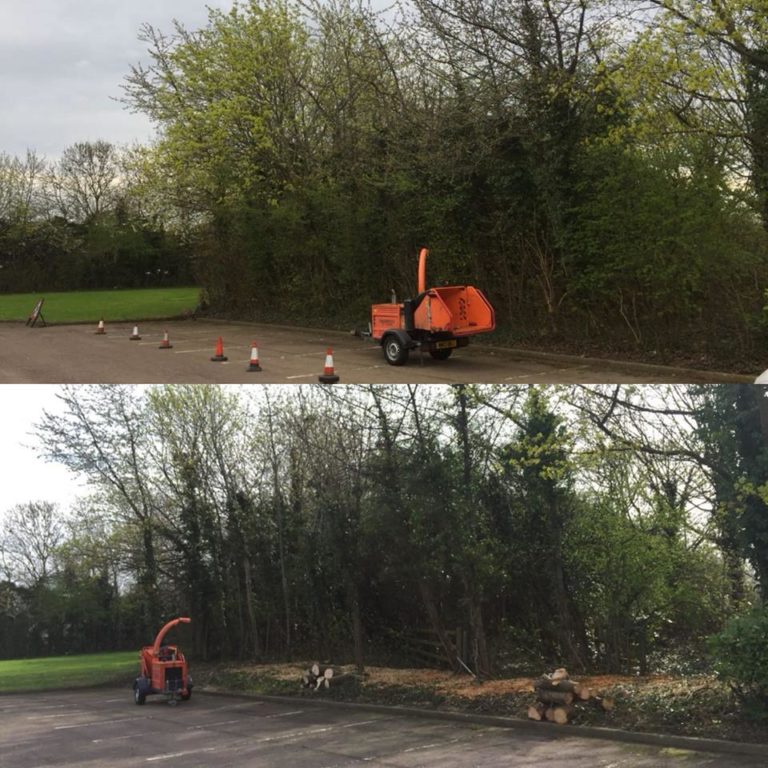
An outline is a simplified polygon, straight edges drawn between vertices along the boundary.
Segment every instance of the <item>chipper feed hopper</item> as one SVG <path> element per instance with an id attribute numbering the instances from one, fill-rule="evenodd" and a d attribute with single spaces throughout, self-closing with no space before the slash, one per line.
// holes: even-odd
<path id="1" fill-rule="evenodd" d="M 164 636 L 179 623 L 190 623 L 190 617 L 179 617 L 168 622 L 160 629 L 152 646 L 144 646 L 140 652 L 140 672 L 133 685 L 135 704 L 144 705 L 147 695 L 156 694 L 165 694 L 174 705 L 179 699 L 187 700 L 191 697 L 192 681 L 184 655 L 177 646 L 164 643 Z"/>
<path id="2" fill-rule="evenodd" d="M 447 286 L 426 289 L 426 264 L 428 249 L 422 248 L 419 257 L 417 296 L 402 303 L 377 304 L 372 306 L 370 336 L 381 344 L 387 362 L 393 365 L 403 365 L 407 362 L 410 350 L 418 348 L 426 349 L 433 358 L 439 360 L 446 360 L 455 348 L 467 346 L 470 336 L 494 330 L 495 324 L 494 309 L 480 290 L 472 286 Z"/>

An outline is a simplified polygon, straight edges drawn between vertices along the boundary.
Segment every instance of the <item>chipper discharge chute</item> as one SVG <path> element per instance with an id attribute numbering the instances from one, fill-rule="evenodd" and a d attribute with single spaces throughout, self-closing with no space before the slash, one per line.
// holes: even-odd
<path id="1" fill-rule="evenodd" d="M 402 365 L 406 363 L 411 349 L 419 348 L 426 349 L 433 358 L 439 360 L 446 360 L 455 348 L 467 346 L 470 336 L 494 330 L 495 324 L 494 309 L 481 291 L 475 287 L 466 285 L 426 288 L 426 264 L 428 249 L 422 248 L 419 255 L 418 288 L 417 296 L 402 303 L 377 304 L 372 306 L 370 336 L 381 344 L 387 362 L 393 365 Z"/>
<path id="2" fill-rule="evenodd" d="M 179 617 L 168 622 L 161 628 L 151 646 L 144 646 L 140 652 L 140 666 L 139 675 L 135 680 L 133 686 L 135 704 L 144 705 L 147 695 L 158 694 L 166 695 L 174 705 L 179 700 L 187 700 L 191 697 L 192 687 L 192 680 L 185 657 L 177 645 L 164 644 L 164 636 L 179 623 L 190 623 L 190 617 Z"/>

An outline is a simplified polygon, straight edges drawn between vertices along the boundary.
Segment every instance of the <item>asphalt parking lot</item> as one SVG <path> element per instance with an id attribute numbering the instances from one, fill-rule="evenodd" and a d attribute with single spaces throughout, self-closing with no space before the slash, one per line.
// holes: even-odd
<path id="1" fill-rule="evenodd" d="M 459 350 L 447 361 L 435 361 L 427 354 L 412 353 L 409 364 L 395 367 L 386 363 L 380 346 L 347 333 L 277 326 L 190 320 L 139 323 L 140 341 L 130 341 L 133 323 L 107 324 L 105 335 L 95 335 L 95 326 L 79 325 L 28 328 L 20 323 L 0 323 L 0 383 L 314 383 L 324 367 L 327 346 L 333 348 L 335 369 L 342 383 L 646 383 L 738 380 L 711 372 L 654 367 L 509 350 L 475 344 Z M 252 343 L 257 341 L 262 372 L 248 372 Z M 226 362 L 211 362 L 219 335 L 223 338 Z M 158 349 L 167 329 L 172 349 Z M 740 379 L 749 382 L 755 378 L 747 376 Z"/>
<path id="2" fill-rule="evenodd" d="M 567 727 L 556 732 L 555 726 L 540 735 L 511 729 L 312 705 L 297 699 L 295 704 L 268 702 L 232 696 L 195 693 L 190 701 L 172 707 L 160 697 L 150 698 L 142 708 L 134 704 L 129 686 L 48 693 L 0 695 L 0 764 L 4 768 L 36 768 L 44 766 L 97 768 L 148 765 L 209 766 L 270 766 L 276 768 L 351 768 L 367 766 L 374 768 L 465 768 L 471 766 L 573 768 L 655 768 L 669 766 L 735 768 L 756 768 L 766 761 L 740 755 L 717 755 L 624 744 L 567 736 Z"/>

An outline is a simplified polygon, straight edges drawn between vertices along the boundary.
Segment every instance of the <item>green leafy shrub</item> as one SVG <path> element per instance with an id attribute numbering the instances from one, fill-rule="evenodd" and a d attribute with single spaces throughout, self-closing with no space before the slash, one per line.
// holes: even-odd
<path id="1" fill-rule="evenodd" d="M 711 639 L 711 647 L 715 660 L 715 668 L 719 676 L 728 681 L 735 691 L 742 699 L 760 703 L 764 708 L 768 708 L 768 609 L 761 608 L 730 620 L 723 631 Z"/>

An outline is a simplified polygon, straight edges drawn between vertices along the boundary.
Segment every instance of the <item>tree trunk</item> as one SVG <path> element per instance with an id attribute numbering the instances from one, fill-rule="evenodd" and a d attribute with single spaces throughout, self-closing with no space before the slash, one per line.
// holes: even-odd
<path id="1" fill-rule="evenodd" d="M 562 529 L 559 521 L 560 515 L 558 500 L 552 496 L 550 500 L 553 525 L 553 554 L 550 568 L 552 568 L 555 611 L 557 623 L 557 631 L 561 652 L 567 659 L 568 665 L 584 671 L 585 665 L 575 644 L 573 613 L 566 582 L 562 542 Z"/>
<path id="2" fill-rule="evenodd" d="M 351 583 L 349 589 L 351 600 L 351 610 L 353 634 L 354 646 L 354 655 L 357 672 L 362 675 L 364 670 L 363 633 L 360 613 L 359 598 L 359 591 L 356 584 Z"/>
<path id="3" fill-rule="evenodd" d="M 483 678 L 490 676 L 490 661 L 482 613 L 482 590 L 471 563 L 467 562 L 462 569 L 464 590 L 469 610 L 469 622 L 473 638 L 473 658 L 476 674 Z M 478 539 L 477 522 L 475 511 L 476 506 L 472 490 L 472 456 L 469 429 L 468 399 L 466 385 L 456 385 L 458 396 L 458 413 L 456 421 L 456 427 L 461 445 L 463 494 L 467 509 L 469 537 L 474 541 Z"/>
<path id="4" fill-rule="evenodd" d="M 118 582 L 117 571 L 113 570 L 112 574 L 113 590 L 115 597 L 114 603 L 115 609 L 114 624 L 115 622 L 115 642 L 113 648 L 115 650 L 120 649 L 124 647 L 123 640 L 123 627 L 122 600 L 119 591 L 119 586 Z"/>
<path id="5" fill-rule="evenodd" d="M 256 618 L 254 608 L 253 588 L 251 578 L 251 566 L 250 557 L 246 554 L 243 560 L 243 575 L 245 590 L 246 613 L 248 620 L 248 626 L 251 644 L 251 652 L 255 658 L 259 658 L 261 654 L 260 643 Z"/>
<path id="6" fill-rule="evenodd" d="M 443 647 L 450 665 L 454 672 L 458 672 L 460 666 L 458 663 L 455 645 L 450 640 L 441 621 L 432 593 L 431 587 L 424 579 L 420 579 L 418 583 L 421 597 L 432 629 L 438 637 Z"/>
<path id="7" fill-rule="evenodd" d="M 153 637 L 160 627 L 160 612 L 159 597 L 157 591 L 157 571 L 152 524 L 150 518 L 143 518 L 142 523 L 142 535 L 144 558 L 144 566 L 140 583 L 144 608 L 145 632 L 148 637 Z"/>
<path id="8" fill-rule="evenodd" d="M 470 624 L 473 636 L 473 643 L 475 671 L 479 678 L 487 678 L 490 674 L 490 660 L 488 651 L 481 606 L 479 598 L 475 594 L 469 596 L 469 614 Z"/>
<path id="9" fill-rule="evenodd" d="M 287 659 L 290 660 L 292 656 L 291 625 L 291 618 L 289 588 L 285 564 L 284 543 L 284 519 L 282 498 L 278 498 L 278 538 L 279 560 L 281 581 L 284 609 L 284 615 L 285 647 Z"/>

